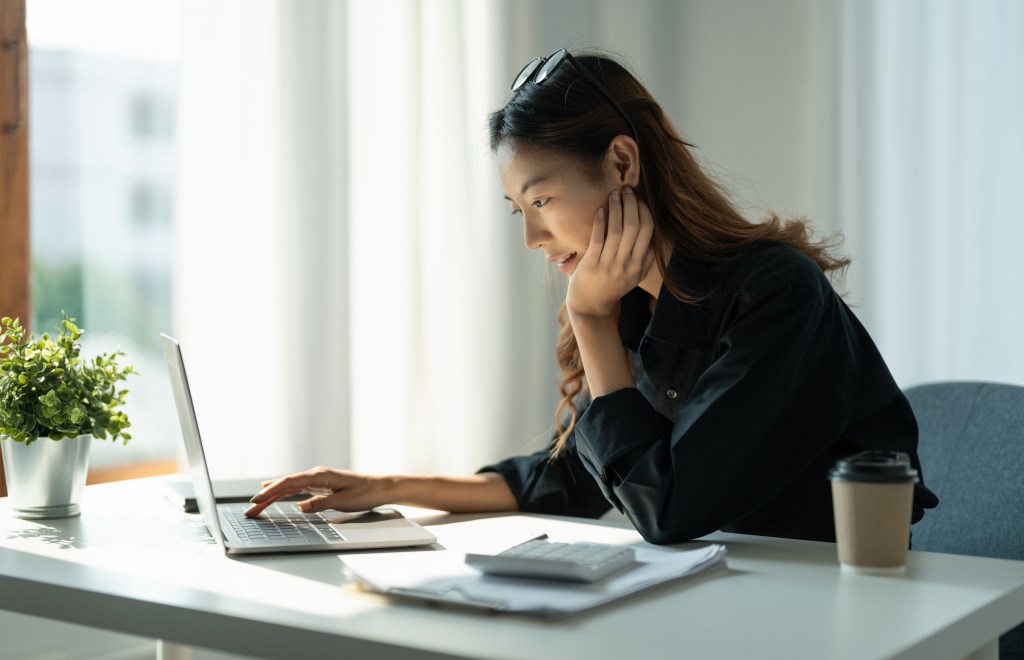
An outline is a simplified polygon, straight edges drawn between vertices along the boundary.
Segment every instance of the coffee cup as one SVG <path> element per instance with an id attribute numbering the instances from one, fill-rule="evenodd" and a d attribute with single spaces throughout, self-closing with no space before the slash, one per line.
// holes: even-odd
<path id="1" fill-rule="evenodd" d="M 838 558 L 843 570 L 849 572 L 888 575 L 902 575 L 905 568 L 909 544 L 914 485 L 919 479 L 906 453 L 885 451 L 865 451 L 839 460 L 829 474 L 832 484 L 833 502 Z"/>

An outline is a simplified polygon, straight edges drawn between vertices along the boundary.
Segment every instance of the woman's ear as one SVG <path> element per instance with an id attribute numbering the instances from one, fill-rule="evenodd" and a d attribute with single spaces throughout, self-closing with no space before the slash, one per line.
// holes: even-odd
<path id="1" fill-rule="evenodd" d="M 620 188 L 627 185 L 635 189 L 640 181 L 640 167 L 638 149 L 636 142 L 630 136 L 618 135 L 609 143 L 604 160 L 604 172 L 607 183 L 613 188 Z"/>

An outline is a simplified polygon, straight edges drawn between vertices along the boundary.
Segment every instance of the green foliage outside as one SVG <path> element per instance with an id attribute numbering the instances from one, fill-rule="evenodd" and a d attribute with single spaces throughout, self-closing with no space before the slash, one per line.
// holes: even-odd
<path id="1" fill-rule="evenodd" d="M 27 336 L 19 320 L 6 317 L 0 320 L 0 435 L 29 444 L 41 437 L 57 439 L 91 435 L 99 439 L 123 439 L 125 444 L 132 436 L 124 431 L 131 426 L 126 415 L 117 409 L 124 404 L 128 389 L 117 390 L 117 383 L 136 373 L 132 365 L 120 366 L 118 358 L 125 355 L 122 351 L 101 355 L 90 361 L 80 358 L 81 345 L 77 343 L 84 332 L 64 313 L 63 320 L 53 338 L 46 332 L 37 341 L 31 334 Z"/>
<path id="2" fill-rule="evenodd" d="M 131 270 L 124 266 L 116 267 L 99 259 L 84 260 L 80 257 L 58 262 L 50 261 L 35 253 L 32 262 L 32 320 L 29 326 L 36 329 L 56 327 L 62 323 L 63 310 L 74 310 L 80 326 L 88 327 L 92 337 L 114 335 L 125 337 L 162 358 L 158 336 L 171 326 L 170 307 L 170 275 L 164 270 Z"/>
<path id="3" fill-rule="evenodd" d="M 83 263 L 80 258 L 64 261 L 55 264 L 36 254 L 32 254 L 32 304 L 33 318 L 29 327 L 38 328 L 47 328 L 60 325 L 64 310 L 77 310 L 76 317 L 81 325 L 91 327 L 93 332 L 98 332 L 83 314 L 85 307 Z"/>

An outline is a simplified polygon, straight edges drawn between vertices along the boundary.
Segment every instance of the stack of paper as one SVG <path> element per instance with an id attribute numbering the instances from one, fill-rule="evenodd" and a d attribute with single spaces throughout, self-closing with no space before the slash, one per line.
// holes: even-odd
<path id="1" fill-rule="evenodd" d="M 453 551 L 419 552 L 413 562 L 406 553 L 341 556 L 347 573 L 365 590 L 400 598 L 409 598 L 434 604 L 448 604 L 487 610 L 545 617 L 552 617 L 578 612 L 674 580 L 699 573 L 725 564 L 726 547 L 717 543 L 692 550 L 677 550 L 635 546 L 636 564 L 598 583 L 584 584 L 544 580 L 499 577 L 484 575 L 464 563 L 465 554 Z"/>

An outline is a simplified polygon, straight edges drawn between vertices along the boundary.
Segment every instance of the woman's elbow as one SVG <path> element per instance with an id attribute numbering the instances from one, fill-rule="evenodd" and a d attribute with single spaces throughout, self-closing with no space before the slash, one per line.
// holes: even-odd
<path id="1" fill-rule="evenodd" d="M 697 522 L 676 516 L 658 518 L 646 515 L 630 513 L 629 517 L 636 529 L 646 542 L 659 545 L 666 545 L 687 542 L 717 531 Z"/>

